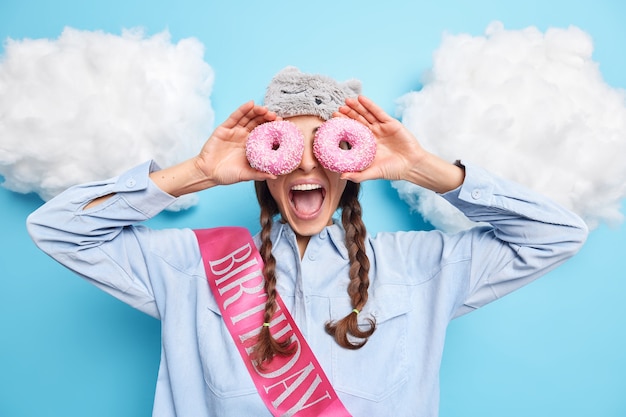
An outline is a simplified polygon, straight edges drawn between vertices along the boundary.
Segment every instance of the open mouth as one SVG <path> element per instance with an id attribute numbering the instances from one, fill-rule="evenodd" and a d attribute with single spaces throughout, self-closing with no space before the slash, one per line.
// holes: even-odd
<path id="1" fill-rule="evenodd" d="M 310 218 L 316 215 L 320 211 L 327 191 L 320 184 L 300 184 L 292 187 L 289 194 L 291 204 L 297 216 L 303 218 Z"/>

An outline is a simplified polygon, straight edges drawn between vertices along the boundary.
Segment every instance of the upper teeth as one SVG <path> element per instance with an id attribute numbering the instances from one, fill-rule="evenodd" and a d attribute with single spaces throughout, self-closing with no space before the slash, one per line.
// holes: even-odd
<path id="1" fill-rule="evenodd" d="M 297 191 L 308 191 L 316 189 L 322 188 L 321 185 L 317 184 L 300 184 L 292 187 L 292 190 Z"/>

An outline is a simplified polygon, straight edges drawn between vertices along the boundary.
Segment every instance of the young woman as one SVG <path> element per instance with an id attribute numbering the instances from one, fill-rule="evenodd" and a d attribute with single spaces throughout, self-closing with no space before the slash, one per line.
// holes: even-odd
<path id="1" fill-rule="evenodd" d="M 37 245 L 64 265 L 116 297 L 162 322 L 162 352 L 153 413 L 157 416 L 224 416 L 305 415 L 311 404 L 323 398 L 302 393 L 299 405 L 277 413 L 261 399 L 271 390 L 282 392 L 281 402 L 305 372 L 300 372 L 258 392 L 253 381 L 264 373 L 262 365 L 301 354 L 271 331 L 278 311 L 277 293 L 349 414 L 356 416 L 437 416 L 439 396 L 439 371 L 446 329 L 450 320 L 488 303 L 541 276 L 576 253 L 586 239 L 587 227 L 577 216 L 546 199 L 467 162 L 450 163 L 426 151 L 401 123 L 359 93 L 360 84 L 353 82 L 342 84 L 326 77 L 305 74 L 289 67 L 271 80 L 263 107 L 250 102 L 241 106 L 216 129 L 197 156 L 178 165 L 161 169 L 150 161 L 109 180 L 73 187 L 42 206 L 28 218 L 28 228 Z M 258 368 L 247 368 L 225 323 L 229 320 L 206 280 L 211 263 L 203 261 L 195 233 L 187 229 L 152 230 L 139 223 L 156 215 L 183 194 L 254 179 L 261 210 L 261 231 L 253 240 L 263 262 L 263 303 L 258 334 L 247 351 Z M 359 183 L 372 179 L 405 180 L 435 191 L 474 221 L 490 224 L 452 235 L 434 231 L 383 233 L 371 238 L 366 232 L 358 199 Z M 336 173 L 323 168 L 312 152 L 316 130 L 331 117 L 349 117 L 369 127 L 377 140 L 377 151 L 372 165 L 361 172 Z M 304 136 L 305 151 L 298 167 L 290 173 L 277 176 L 252 169 L 246 158 L 245 145 L 248 135 L 257 125 L 282 119 L 292 121 Z"/>

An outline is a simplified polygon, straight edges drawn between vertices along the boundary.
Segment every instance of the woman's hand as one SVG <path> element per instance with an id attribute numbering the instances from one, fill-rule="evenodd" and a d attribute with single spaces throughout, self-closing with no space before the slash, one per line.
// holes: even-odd
<path id="1" fill-rule="evenodd" d="M 373 179 L 381 179 L 396 180 L 405 179 L 406 173 L 426 154 L 412 134 L 396 119 L 391 117 L 371 100 L 363 96 L 356 98 L 350 98 L 346 99 L 345 105 L 339 108 L 338 115 L 349 117 L 362 123 L 370 129 L 376 138 L 377 146 L 375 158 L 370 167 L 360 172 L 353 172 L 344 174 L 344 178 L 357 182 Z"/>
<path id="2" fill-rule="evenodd" d="M 244 104 L 231 114 L 227 120 L 217 127 L 202 149 L 196 160 L 196 166 L 202 173 L 216 185 L 222 185 L 251 180 L 264 180 L 270 178 L 275 178 L 273 175 L 254 170 L 249 164 L 245 152 L 245 145 L 248 136 L 253 129 L 262 123 L 277 120 L 276 114 L 265 107 L 258 105 L 251 101 Z"/>
<path id="3" fill-rule="evenodd" d="M 350 98 L 346 99 L 345 105 L 340 107 L 335 116 L 349 117 L 362 123 L 370 129 L 376 138 L 377 144 L 376 155 L 371 166 L 360 172 L 343 173 L 342 178 L 357 182 L 373 179 L 406 180 L 437 192 L 444 192 L 457 188 L 464 180 L 464 170 L 453 164 L 445 161 L 423 149 L 411 132 L 398 120 L 390 116 L 371 100 L 363 96 L 357 98 Z"/>
<path id="4" fill-rule="evenodd" d="M 228 119 L 216 128 L 197 156 L 174 166 L 150 173 L 150 177 L 162 190 L 176 197 L 189 193 L 196 192 L 218 185 L 232 184 L 243 181 L 271 179 L 276 176 L 255 170 L 249 165 L 245 152 L 245 146 L 248 135 L 257 126 L 266 122 L 277 120 L 277 115 L 266 108 L 251 101 L 242 105 L 230 115 Z"/>

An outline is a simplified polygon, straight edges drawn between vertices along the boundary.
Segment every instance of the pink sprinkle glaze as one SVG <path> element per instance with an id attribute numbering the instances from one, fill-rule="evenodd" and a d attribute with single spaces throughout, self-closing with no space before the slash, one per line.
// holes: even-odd
<path id="1" fill-rule="evenodd" d="M 358 121 L 342 117 L 337 117 L 327 121 L 320 126 L 317 131 L 314 142 L 314 153 L 319 162 L 327 169 L 336 172 L 356 172 L 364 170 L 371 165 L 376 153 L 376 142 L 373 134 L 370 129 Z M 352 148 L 348 150 L 340 148 L 341 142 L 347 142 Z"/>
<path id="2" fill-rule="evenodd" d="M 297 168 L 301 161 L 304 150 L 304 137 L 296 125 L 288 121 L 275 121 L 265 123 L 258 126 L 250 133 L 246 143 L 246 156 L 251 166 L 260 171 L 270 173 L 276 175 L 282 175 L 291 172 Z"/>

